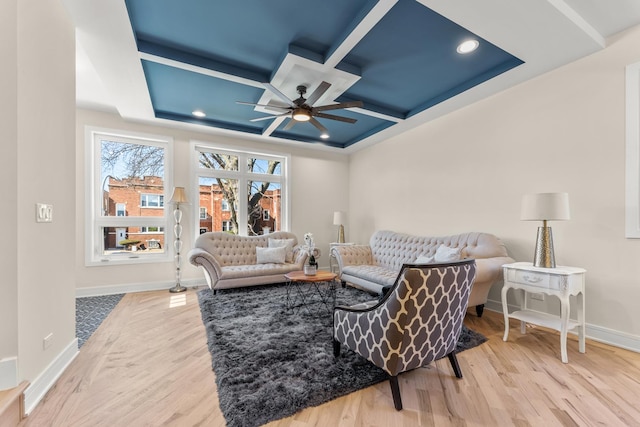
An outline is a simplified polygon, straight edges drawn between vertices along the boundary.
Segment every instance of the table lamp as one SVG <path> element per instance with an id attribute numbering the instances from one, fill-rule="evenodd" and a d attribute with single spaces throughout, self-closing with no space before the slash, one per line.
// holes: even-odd
<path id="1" fill-rule="evenodd" d="M 334 213 L 333 224 L 339 226 L 338 237 L 337 243 L 345 243 L 344 230 L 345 214 L 344 212 L 340 211 L 335 211 Z"/>
<path id="2" fill-rule="evenodd" d="M 175 240 L 174 241 L 176 274 L 176 285 L 168 290 L 172 293 L 184 292 L 187 289 L 181 285 L 181 253 L 182 243 L 181 239 L 182 229 L 181 222 L 182 216 L 182 212 L 179 205 L 188 203 L 184 187 L 175 187 L 169 203 L 173 203 L 175 205 L 174 212 L 174 218 L 175 222 L 174 229 Z"/>
<path id="3" fill-rule="evenodd" d="M 547 226 L 547 221 L 554 220 L 570 220 L 569 207 L 569 200 L 568 193 L 537 193 L 524 195 L 522 199 L 521 214 L 521 220 L 539 220 L 543 221 L 543 226 L 538 228 L 533 266 L 537 267 L 556 268 L 551 227 Z"/>

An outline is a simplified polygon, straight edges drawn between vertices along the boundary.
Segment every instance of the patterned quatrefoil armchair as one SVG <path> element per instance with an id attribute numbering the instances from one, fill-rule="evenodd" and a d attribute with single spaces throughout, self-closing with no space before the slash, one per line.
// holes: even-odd
<path id="1" fill-rule="evenodd" d="M 402 410 L 402 404 L 397 375 L 403 372 L 427 365 L 432 361 L 448 356 L 456 377 L 463 378 L 454 352 L 461 332 L 470 292 L 476 273 L 475 260 L 470 259 L 451 263 L 414 265 L 404 264 L 393 286 L 380 301 L 373 301 L 348 307 L 336 307 L 334 312 L 333 348 L 335 357 L 339 357 L 341 344 L 356 352 L 387 372 L 390 376 L 390 383 L 395 409 Z"/>

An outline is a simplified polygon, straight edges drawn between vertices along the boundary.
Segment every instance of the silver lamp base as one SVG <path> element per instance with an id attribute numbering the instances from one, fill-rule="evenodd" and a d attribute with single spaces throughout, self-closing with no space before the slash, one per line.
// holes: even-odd
<path id="1" fill-rule="evenodd" d="M 168 290 L 172 293 L 177 293 L 184 292 L 188 289 L 185 287 L 184 287 L 179 283 L 173 287 Z"/>
<path id="2" fill-rule="evenodd" d="M 538 227 L 537 238 L 533 265 L 536 267 L 551 268 L 556 268 L 553 244 L 552 233 L 551 227 L 544 226 L 542 227 Z"/>

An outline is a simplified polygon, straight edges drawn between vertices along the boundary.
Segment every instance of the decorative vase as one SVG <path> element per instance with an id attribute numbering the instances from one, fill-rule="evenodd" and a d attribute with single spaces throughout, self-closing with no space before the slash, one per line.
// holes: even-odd
<path id="1" fill-rule="evenodd" d="M 317 271 L 317 269 L 316 265 L 310 265 L 308 264 L 304 266 L 304 274 L 310 276 L 315 275 Z"/>

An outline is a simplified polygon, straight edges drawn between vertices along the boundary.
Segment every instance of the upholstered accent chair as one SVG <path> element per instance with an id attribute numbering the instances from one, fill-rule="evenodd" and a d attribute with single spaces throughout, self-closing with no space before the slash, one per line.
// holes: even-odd
<path id="1" fill-rule="evenodd" d="M 398 374 L 426 365 L 447 355 L 457 378 L 463 378 L 456 356 L 456 345 L 461 332 L 470 292 L 476 273 L 476 260 L 469 259 L 450 263 L 412 265 L 404 264 L 392 288 L 380 299 L 348 307 L 339 306 L 334 309 L 333 349 L 335 358 L 340 356 L 341 344 L 354 351 L 390 374 L 390 383 L 395 409 L 402 410 L 402 403 L 398 380 Z"/>

